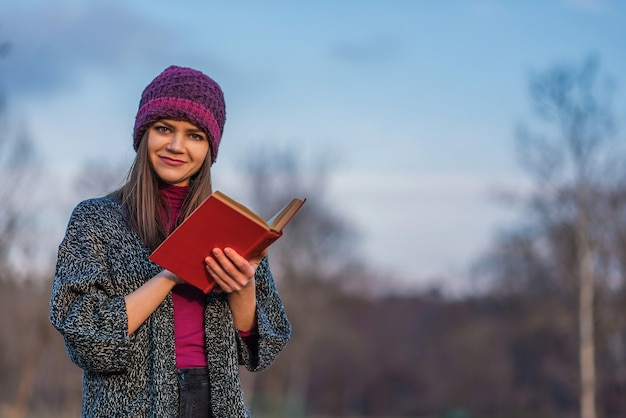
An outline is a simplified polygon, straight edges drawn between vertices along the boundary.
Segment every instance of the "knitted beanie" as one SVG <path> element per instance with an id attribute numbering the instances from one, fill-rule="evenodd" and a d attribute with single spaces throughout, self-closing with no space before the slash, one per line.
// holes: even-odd
<path id="1" fill-rule="evenodd" d="M 211 147 L 211 163 L 215 162 L 225 122 L 225 104 L 222 90 L 214 80 L 202 73 L 194 69 L 175 66 L 170 66 L 155 78 L 143 91 L 135 121 L 133 137 L 135 151 L 137 151 L 139 143 L 148 127 L 160 119 L 170 119 L 187 121 L 197 126 L 208 136 Z"/>

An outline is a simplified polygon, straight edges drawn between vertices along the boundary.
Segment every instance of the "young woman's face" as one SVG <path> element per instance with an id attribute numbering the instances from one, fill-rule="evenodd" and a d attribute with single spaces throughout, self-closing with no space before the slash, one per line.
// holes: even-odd
<path id="1" fill-rule="evenodd" d="M 161 180 L 169 185 L 187 186 L 191 178 L 201 167 L 210 149 L 209 142 L 206 134 L 196 126 L 188 122 L 167 119 L 163 119 L 150 126 L 148 130 L 148 152 L 150 163 Z"/>

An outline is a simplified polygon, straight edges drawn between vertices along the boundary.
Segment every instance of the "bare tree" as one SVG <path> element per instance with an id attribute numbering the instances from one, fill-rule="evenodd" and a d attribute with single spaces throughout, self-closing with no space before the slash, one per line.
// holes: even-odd
<path id="1" fill-rule="evenodd" d="M 7 276 L 11 258 L 19 252 L 28 252 L 32 242 L 28 239 L 28 235 L 19 232 L 29 223 L 33 221 L 31 199 L 36 190 L 34 186 L 38 173 L 36 154 L 32 139 L 23 126 L 15 127 L 13 119 L 9 114 L 6 96 L 0 85 L 0 202 L 3 202 L 0 206 L 0 278 Z M 9 54 L 11 44 L 3 41 L 0 45 L 0 60 Z M 11 271 L 11 275 L 15 275 L 16 271 Z"/>
<path id="2" fill-rule="evenodd" d="M 329 161 L 318 161 L 308 165 L 297 153 L 295 149 L 271 149 L 261 147 L 253 151 L 245 164 L 252 205 L 261 214 L 271 214 L 293 197 L 307 197 L 306 204 L 286 228 L 284 236 L 270 248 L 270 260 L 293 328 L 291 340 L 288 347 L 272 368 L 272 372 L 253 379 L 262 380 L 265 387 L 276 387 L 275 392 L 281 393 L 282 400 L 278 402 L 286 415 L 302 414 L 306 407 L 316 350 L 333 323 L 333 313 L 341 304 L 334 302 L 341 297 L 342 290 L 356 275 L 354 229 L 347 220 L 333 211 L 330 203 L 326 201 Z M 367 273 L 359 276 L 362 286 L 367 287 Z M 253 384 L 251 376 L 247 376 L 248 384 Z"/>
<path id="3" fill-rule="evenodd" d="M 88 161 L 83 164 L 76 176 L 74 180 L 74 189 L 80 198 L 92 197 L 94 196 L 103 195 L 121 187 L 125 170 L 121 163 L 116 163 L 104 160 L 98 160 L 96 161 Z"/>
<path id="4" fill-rule="evenodd" d="M 597 209 L 599 196 L 603 181 L 602 175 L 609 155 L 608 140 L 614 137 L 614 131 L 611 101 L 612 84 L 608 78 L 601 78 L 599 71 L 599 60 L 590 56 L 579 66 L 558 66 L 532 77 L 530 85 L 530 93 L 535 112 L 543 126 L 536 132 L 520 131 L 520 153 L 523 163 L 535 180 L 536 192 L 532 204 L 537 213 L 541 213 L 547 226 L 570 221 L 573 229 L 572 239 L 575 255 L 573 272 L 578 278 L 579 299 L 578 312 L 579 321 L 580 411 L 582 418 L 596 418 L 596 385 L 594 311 L 595 292 L 599 259 L 598 249 L 603 218 Z"/>
<path id="5" fill-rule="evenodd" d="M 0 382 L 3 393 L 15 389 L 15 394 L 7 413 L 13 417 L 21 417 L 26 415 L 28 404 L 36 384 L 36 373 L 50 334 L 46 305 L 40 302 L 46 297 L 41 288 L 30 283 L 18 283 L 17 277 L 22 276 L 14 259 L 24 256 L 28 257 L 33 249 L 36 234 L 25 229 L 34 224 L 34 217 L 32 199 L 37 190 L 34 185 L 39 172 L 34 145 L 31 138 L 23 127 L 16 129 L 13 125 L 13 120 L 8 111 L 8 101 L 3 91 L 0 91 L 0 203 L 0 284 L 2 296 L 0 307 L 0 327 L 8 338 L 0 338 L 0 367 L 9 373 L 2 373 L 13 377 L 10 381 Z M 10 49 L 10 43 L 0 43 L 0 58 L 6 57 Z"/>

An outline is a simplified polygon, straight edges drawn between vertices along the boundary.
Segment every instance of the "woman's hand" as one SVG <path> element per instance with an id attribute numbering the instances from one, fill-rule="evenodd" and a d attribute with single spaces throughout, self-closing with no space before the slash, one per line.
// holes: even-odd
<path id="1" fill-rule="evenodd" d="M 205 260 L 207 270 L 221 290 L 229 294 L 228 301 L 236 328 L 241 331 L 249 331 L 256 327 L 256 293 L 254 277 L 257 268 L 266 251 L 253 259 L 247 260 L 231 248 L 222 249 L 217 248 L 212 251 L 213 257 L 207 256 Z"/>
<path id="2" fill-rule="evenodd" d="M 213 257 L 208 256 L 205 258 L 206 268 L 208 272 L 215 281 L 221 290 L 228 293 L 238 293 L 251 287 L 254 288 L 254 275 L 258 266 L 266 251 L 265 251 L 257 258 L 251 260 L 247 260 L 230 247 L 223 250 L 217 248 L 212 251 Z"/>

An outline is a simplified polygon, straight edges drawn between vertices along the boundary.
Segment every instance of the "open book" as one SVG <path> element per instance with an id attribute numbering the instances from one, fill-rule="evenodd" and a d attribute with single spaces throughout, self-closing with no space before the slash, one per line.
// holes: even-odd
<path id="1" fill-rule="evenodd" d="M 149 259 L 207 293 L 215 286 L 215 282 L 206 270 L 204 258 L 211 255 L 214 248 L 231 247 L 244 257 L 250 259 L 258 256 L 283 234 L 283 228 L 290 221 L 306 200 L 295 198 L 267 221 L 248 208 L 222 193 L 216 190 L 154 250 Z"/>

